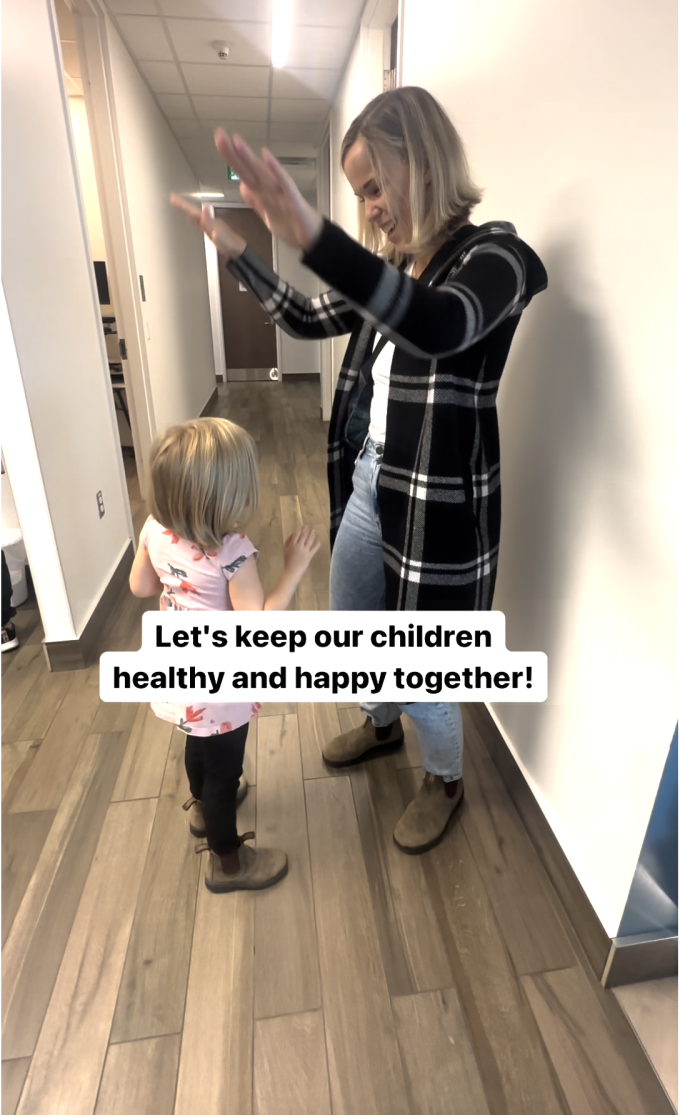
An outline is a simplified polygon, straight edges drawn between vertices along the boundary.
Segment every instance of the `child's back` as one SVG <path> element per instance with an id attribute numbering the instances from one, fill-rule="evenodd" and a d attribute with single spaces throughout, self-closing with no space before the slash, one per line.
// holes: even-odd
<path id="1" fill-rule="evenodd" d="M 144 547 L 163 588 L 160 598 L 160 609 L 170 611 L 207 610 L 212 611 L 233 610 L 228 583 L 250 556 L 257 556 L 257 551 L 245 534 L 226 535 L 219 550 L 204 550 L 167 529 L 150 516 L 143 528 L 140 537 L 140 547 Z M 152 704 L 153 711 L 161 718 L 177 724 L 183 731 L 196 735 L 216 735 L 228 732 L 248 722 L 261 705 L 241 702 L 202 703 L 198 706 L 179 703 L 161 702 Z"/>

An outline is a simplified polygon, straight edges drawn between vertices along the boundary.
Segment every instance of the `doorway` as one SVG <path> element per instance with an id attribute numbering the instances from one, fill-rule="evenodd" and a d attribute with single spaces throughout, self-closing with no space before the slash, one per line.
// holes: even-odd
<path id="1" fill-rule="evenodd" d="M 96 175 L 93 146 L 84 94 L 84 85 L 77 34 L 77 24 L 73 13 L 64 0 L 55 0 L 55 11 L 60 40 L 64 83 L 68 100 L 69 114 L 82 200 L 101 313 L 101 319 L 122 454 L 134 458 L 133 438 L 126 392 L 118 333 L 120 325 L 115 295 L 117 285 L 110 247 L 106 242 L 101 201 Z"/>
<path id="2" fill-rule="evenodd" d="M 255 296 L 233 276 L 223 263 L 219 270 L 227 381 L 262 380 L 279 381 L 276 327 L 272 319 Z M 226 221 L 237 233 L 243 237 L 268 267 L 273 268 L 273 250 L 271 234 L 261 220 L 251 209 L 232 208 L 215 210 L 216 216 Z"/>
<path id="3" fill-rule="evenodd" d="M 100 301 L 104 349 L 110 381 L 114 420 L 119 430 L 121 446 L 121 469 L 127 479 L 129 492 L 145 488 L 148 452 L 155 430 L 145 344 L 142 305 L 144 297 L 143 276 L 136 274 L 119 148 L 120 144 L 113 108 L 115 101 L 111 88 L 106 17 L 97 0 L 54 0 L 64 73 L 64 88 L 68 97 L 81 200 L 90 243 L 92 263 Z"/>

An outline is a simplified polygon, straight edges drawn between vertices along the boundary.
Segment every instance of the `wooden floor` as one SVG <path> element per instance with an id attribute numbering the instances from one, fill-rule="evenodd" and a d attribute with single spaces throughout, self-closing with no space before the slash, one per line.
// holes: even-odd
<path id="1" fill-rule="evenodd" d="M 635 1030 L 676 1109 L 678 1105 L 678 976 L 617 988 L 615 994 Z"/>
<path id="2" fill-rule="evenodd" d="M 466 717 L 466 802 L 460 820 L 439 848 L 422 857 L 403 856 L 392 843 L 392 828 L 417 786 L 419 758 L 410 727 L 404 753 L 339 775 L 323 767 L 321 743 L 359 720 L 358 709 L 341 704 L 266 705 L 249 735 L 246 772 L 252 787 L 239 815 L 242 830 L 256 828 L 258 843 L 284 847 L 290 856 L 290 874 L 278 887 L 258 895 L 212 896 L 203 885 L 204 858 L 196 856 L 182 804 L 187 797 L 182 734 L 152 716 L 145 705 L 104 705 L 98 698 L 98 670 L 52 674 L 46 671 L 38 612 L 29 602 L 16 616 L 21 649 L 3 656 L 2 806 L 3 810 L 3 1115 L 378 1115 L 669 1115 L 670 1107 L 615 997 L 597 985 L 473 723 Z M 301 516 L 321 532 L 325 546 L 298 595 L 297 607 L 327 607 L 328 547 L 324 439 L 313 383 L 233 385 L 221 389 L 217 411 L 247 425 L 259 442 L 263 502 L 250 534 L 261 547 L 265 580 L 271 584 L 280 563 L 280 542 Z M 104 636 L 105 650 L 138 648 L 143 601 L 125 598 Z M 146 515 L 131 474 L 131 498 L 137 530 Z"/>

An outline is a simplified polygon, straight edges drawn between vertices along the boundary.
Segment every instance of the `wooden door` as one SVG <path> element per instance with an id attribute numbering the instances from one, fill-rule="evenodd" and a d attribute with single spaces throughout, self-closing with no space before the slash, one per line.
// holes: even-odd
<path id="1" fill-rule="evenodd" d="M 233 370 L 256 369 L 269 369 L 277 367 L 276 329 L 271 319 L 258 300 L 251 292 L 240 288 L 238 281 L 232 276 L 224 262 L 220 261 L 220 284 L 227 376 L 228 381 Z M 243 237 L 268 266 L 272 266 L 272 241 L 271 234 L 261 220 L 252 210 L 234 208 L 220 209 L 216 207 L 216 216 L 224 220 Z"/>

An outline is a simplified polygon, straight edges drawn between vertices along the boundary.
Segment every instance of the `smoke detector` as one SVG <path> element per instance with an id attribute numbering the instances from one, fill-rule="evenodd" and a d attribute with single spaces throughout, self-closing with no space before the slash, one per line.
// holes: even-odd
<path id="1" fill-rule="evenodd" d="M 214 41 L 211 45 L 216 52 L 219 59 L 223 61 L 227 61 L 230 53 L 230 47 L 228 43 L 220 41 Z"/>

